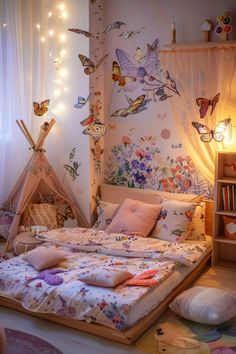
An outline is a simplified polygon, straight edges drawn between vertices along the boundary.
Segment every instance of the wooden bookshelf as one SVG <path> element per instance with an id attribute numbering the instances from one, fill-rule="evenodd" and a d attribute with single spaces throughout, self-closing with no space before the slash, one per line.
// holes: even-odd
<path id="1" fill-rule="evenodd" d="M 214 200 L 215 198 L 213 217 L 213 240 L 212 263 L 212 267 L 227 268 L 236 271 L 236 240 L 225 237 L 224 229 L 223 216 L 226 216 L 233 219 L 236 219 L 236 200 L 232 201 L 235 196 L 233 193 L 234 189 L 236 190 L 236 171 L 232 168 L 230 171 L 227 166 L 236 164 L 236 152 L 222 151 L 216 153 L 215 185 L 215 193 Z M 225 204 L 225 190 L 229 191 L 226 196 L 229 200 Z M 226 210 L 226 206 L 229 206 L 229 210 Z"/>

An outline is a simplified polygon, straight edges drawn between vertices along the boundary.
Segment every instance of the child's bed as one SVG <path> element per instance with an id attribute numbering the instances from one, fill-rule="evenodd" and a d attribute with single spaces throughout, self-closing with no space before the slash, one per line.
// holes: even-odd
<path id="1" fill-rule="evenodd" d="M 128 344 L 132 343 L 136 339 L 164 312 L 170 302 L 196 278 L 207 265 L 210 257 L 211 237 L 207 236 L 205 241 L 188 241 L 179 244 L 162 241 L 150 237 L 144 238 L 119 234 L 108 235 L 102 230 L 77 228 L 52 231 L 42 236 L 45 248 L 63 250 L 67 255 L 67 259 L 56 267 L 65 270 L 60 275 L 63 279 L 63 284 L 56 286 L 50 285 L 39 279 L 27 282 L 31 278 L 37 276 L 38 272 L 19 256 L 0 265 L 0 305 L 8 307 L 94 334 Z M 86 284 L 78 280 L 78 274 L 83 273 L 88 269 L 102 267 L 113 269 L 120 269 L 127 270 L 134 274 L 139 274 L 150 269 L 159 269 L 154 278 L 158 282 L 158 286 L 149 287 L 120 285 L 115 288 L 104 288 Z M 107 202 L 121 202 L 127 197 L 153 203 L 158 192 L 139 190 L 132 190 L 116 186 L 102 185 L 101 198 Z M 212 203 L 207 202 L 206 215 L 206 233 L 211 234 L 211 215 Z M 164 197 L 168 197 L 167 193 Z"/>

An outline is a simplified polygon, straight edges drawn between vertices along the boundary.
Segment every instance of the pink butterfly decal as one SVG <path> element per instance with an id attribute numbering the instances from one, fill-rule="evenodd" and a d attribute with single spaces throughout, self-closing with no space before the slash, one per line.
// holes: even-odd
<path id="1" fill-rule="evenodd" d="M 199 112 L 200 114 L 200 118 L 204 118 L 205 117 L 208 110 L 209 106 L 211 106 L 211 110 L 210 115 L 212 114 L 214 110 L 216 105 L 219 101 L 220 97 L 220 93 L 219 93 L 213 97 L 212 100 L 210 100 L 206 98 L 200 97 L 196 99 L 196 102 L 198 106 L 200 106 Z"/>
<path id="2" fill-rule="evenodd" d="M 162 120 L 167 118 L 167 113 L 162 113 L 164 114 L 157 113 L 157 118 Z"/>

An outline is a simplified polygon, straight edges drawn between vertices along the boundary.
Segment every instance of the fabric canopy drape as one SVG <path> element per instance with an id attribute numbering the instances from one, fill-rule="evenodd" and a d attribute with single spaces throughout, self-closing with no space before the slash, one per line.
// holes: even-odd
<path id="1" fill-rule="evenodd" d="M 233 124 L 235 125 L 236 119 L 236 47 L 220 47 L 186 50 L 182 49 L 178 50 L 162 51 L 160 59 L 162 64 L 162 68 L 167 70 L 176 80 L 181 97 L 175 95 L 171 99 L 171 108 L 177 127 L 180 138 L 186 150 L 196 165 L 209 182 L 213 184 L 214 180 L 214 167 L 215 151 L 223 148 L 223 143 L 218 143 L 213 139 L 207 143 L 201 141 L 200 135 L 192 124 L 193 121 L 198 122 L 207 126 L 211 131 L 211 136 L 218 121 L 220 121 L 230 116 Z M 197 97 L 202 97 L 210 100 L 220 92 L 220 99 L 212 113 L 211 112 L 212 107 L 210 104 L 204 119 L 200 118 L 199 107 L 196 102 Z"/>
<path id="2" fill-rule="evenodd" d="M 38 23 L 45 28 L 46 4 L 45 0 L 0 0 L 0 206 L 1 206 L 20 174 L 29 156 L 27 144 L 15 122 L 18 119 L 24 119 L 25 123 L 29 126 L 33 115 L 32 106 L 32 101 L 44 95 L 45 87 L 45 83 L 47 43 L 43 43 L 39 40 L 43 34 L 35 27 Z"/>

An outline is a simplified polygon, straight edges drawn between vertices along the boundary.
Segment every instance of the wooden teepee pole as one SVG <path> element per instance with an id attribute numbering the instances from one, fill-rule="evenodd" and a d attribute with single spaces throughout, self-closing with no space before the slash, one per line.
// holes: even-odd
<path id="1" fill-rule="evenodd" d="M 41 126 L 40 134 L 39 135 L 38 140 L 37 140 L 35 149 L 41 149 L 46 138 L 56 121 L 55 119 L 50 119 L 52 120 L 48 123 L 50 124 L 45 124 Z"/>
<path id="2" fill-rule="evenodd" d="M 26 126 L 23 121 L 24 120 L 18 121 L 20 120 L 16 120 L 16 122 L 23 134 L 29 143 L 33 148 L 35 147 L 35 143 Z"/>

